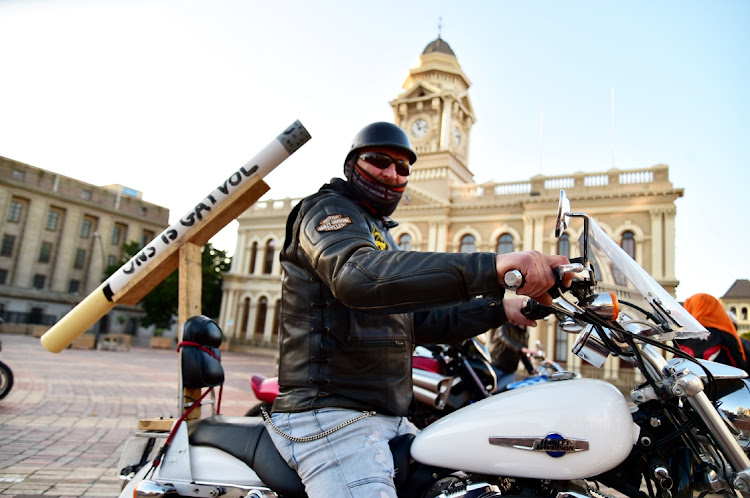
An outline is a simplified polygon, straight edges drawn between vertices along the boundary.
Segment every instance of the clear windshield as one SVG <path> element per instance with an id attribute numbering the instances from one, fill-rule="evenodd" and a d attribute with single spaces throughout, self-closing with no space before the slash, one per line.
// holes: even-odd
<path id="1" fill-rule="evenodd" d="M 589 219 L 589 258 L 593 264 L 598 292 L 613 292 L 620 301 L 626 301 L 642 308 L 658 316 L 674 333 L 676 339 L 703 338 L 708 336 L 706 329 L 694 318 L 633 259 L 602 230 L 594 220 Z M 621 306 L 630 317 L 645 318 L 626 306 Z M 672 338 L 670 334 L 663 339 Z"/>

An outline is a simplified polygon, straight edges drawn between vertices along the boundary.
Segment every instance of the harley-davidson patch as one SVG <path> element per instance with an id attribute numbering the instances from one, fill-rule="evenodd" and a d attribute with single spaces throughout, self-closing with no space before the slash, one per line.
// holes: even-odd
<path id="1" fill-rule="evenodd" d="M 339 214 L 330 215 L 323 219 L 315 229 L 319 232 L 330 231 L 334 231 L 339 230 L 352 223 L 351 218 Z"/>
<path id="2" fill-rule="evenodd" d="M 543 451 L 552 457 L 558 458 L 564 456 L 565 454 L 589 450 L 589 443 L 585 440 L 568 439 L 557 433 L 552 433 L 542 438 L 516 438 L 494 437 L 489 437 L 489 443 L 493 445 L 513 447 L 514 448 L 532 451 Z"/>
<path id="3" fill-rule="evenodd" d="M 376 227 L 373 227 L 371 232 L 375 240 L 376 247 L 380 250 L 387 250 L 389 246 L 382 236 L 382 234 L 378 231 Z"/>

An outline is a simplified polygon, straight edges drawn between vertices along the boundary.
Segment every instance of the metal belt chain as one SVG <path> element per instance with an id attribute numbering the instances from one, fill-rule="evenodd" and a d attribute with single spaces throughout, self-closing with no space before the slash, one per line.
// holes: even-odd
<path id="1" fill-rule="evenodd" d="M 364 412 L 358 416 L 342 423 L 335 427 L 315 435 L 303 437 L 297 437 L 287 434 L 275 425 L 266 411 L 262 406 L 261 408 L 262 416 L 275 432 L 293 442 L 309 442 L 323 438 L 345 427 L 365 418 L 376 415 L 376 411 L 368 411 Z"/>

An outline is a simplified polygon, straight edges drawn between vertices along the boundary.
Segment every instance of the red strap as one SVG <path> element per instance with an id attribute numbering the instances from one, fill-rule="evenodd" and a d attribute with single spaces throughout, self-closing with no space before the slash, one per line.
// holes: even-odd
<path id="1" fill-rule="evenodd" d="M 200 406 L 201 402 L 209 393 L 213 391 L 213 387 L 210 387 L 196 400 L 183 413 L 174 425 L 158 456 L 152 461 L 152 472 L 160 463 L 162 458 L 175 435 L 180 425 L 196 407 Z M 191 341 L 183 341 L 178 344 L 176 351 L 179 352 L 182 347 L 197 347 L 220 362 L 220 358 L 212 351 L 208 348 L 198 343 Z M 221 384 L 217 401 L 216 410 L 216 414 L 220 414 L 220 409 L 221 399 L 223 392 L 223 384 Z"/>
<path id="2" fill-rule="evenodd" d="M 208 348 L 198 343 L 190 341 L 183 341 L 178 344 L 176 351 L 178 352 L 183 347 L 197 347 L 211 356 L 215 359 L 220 362 L 220 358 L 213 352 Z"/>
<path id="3" fill-rule="evenodd" d="M 170 433 L 158 455 L 152 462 L 152 470 L 159 466 L 162 457 L 166 452 L 167 447 L 170 445 L 180 425 L 195 408 L 200 405 L 202 400 L 214 389 L 211 387 L 204 392 L 198 399 L 194 401 L 191 405 L 180 417 L 174 425 Z"/>

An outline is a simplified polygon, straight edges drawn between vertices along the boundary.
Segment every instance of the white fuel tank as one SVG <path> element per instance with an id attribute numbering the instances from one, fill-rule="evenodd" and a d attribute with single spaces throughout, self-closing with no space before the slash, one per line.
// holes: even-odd
<path id="1" fill-rule="evenodd" d="M 425 428 L 415 439 L 411 448 L 411 457 L 422 463 L 452 469 L 498 476 L 549 479 L 572 479 L 590 477 L 611 469 L 626 459 L 637 439 L 639 428 L 633 421 L 627 402 L 617 388 L 606 382 L 590 379 L 573 379 L 535 385 L 499 394 L 456 411 Z"/>

